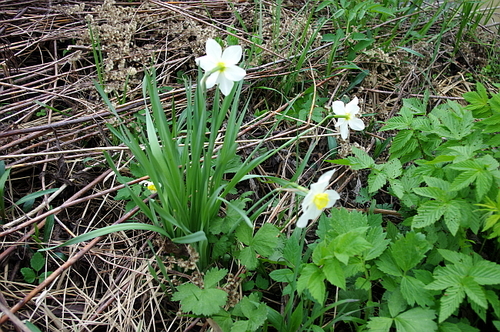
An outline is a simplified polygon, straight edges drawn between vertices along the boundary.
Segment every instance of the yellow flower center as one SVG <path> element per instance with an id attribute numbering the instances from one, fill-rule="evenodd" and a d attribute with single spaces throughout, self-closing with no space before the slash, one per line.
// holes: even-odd
<path id="1" fill-rule="evenodd" d="M 319 193 L 315 195 L 313 199 L 313 202 L 318 210 L 322 210 L 326 207 L 329 202 L 328 194 L 326 193 Z"/>
<path id="2" fill-rule="evenodd" d="M 224 72 L 224 71 L 226 68 L 226 66 L 224 62 L 220 62 L 217 64 L 217 68 L 220 69 L 217 71 L 223 72 Z"/>
<path id="3" fill-rule="evenodd" d="M 147 189 L 151 191 L 151 192 L 155 192 L 157 191 L 155 185 L 151 183 L 147 185 Z"/>

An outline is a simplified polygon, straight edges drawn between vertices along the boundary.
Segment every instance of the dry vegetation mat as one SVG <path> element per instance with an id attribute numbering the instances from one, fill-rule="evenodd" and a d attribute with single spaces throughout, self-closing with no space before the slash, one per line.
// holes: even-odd
<path id="1" fill-rule="evenodd" d="M 456 202 L 458 196 L 445 196 L 447 190 L 463 193 L 468 188 L 489 215 L 500 216 L 494 194 L 498 189 L 498 141 L 481 140 L 482 147 L 475 146 L 470 131 L 477 119 L 498 116 L 497 82 L 499 78 L 497 27 L 484 25 L 488 12 L 465 0 L 463 5 L 394 1 L 162 1 L 69 1 L 1 0 L 0 5 L 0 262 L 0 331 L 44 331 L 333 331 L 387 331 L 391 328 L 406 332 L 403 322 L 420 317 L 427 331 L 454 331 L 475 331 L 500 328 L 499 289 L 495 278 L 457 289 L 433 284 L 430 264 L 448 266 L 474 258 L 469 265 L 480 264 L 477 252 L 492 265 L 500 262 L 496 216 L 484 228 L 478 219 L 476 226 L 453 220 L 467 217 L 448 214 L 443 204 L 432 223 L 422 217 L 425 201 L 406 195 L 407 185 L 439 187 L 440 192 L 415 192 L 434 201 Z M 204 55 L 209 38 L 225 46 L 241 45 L 246 73 L 234 112 L 246 110 L 234 138 L 236 155 L 222 180 L 230 182 L 245 163 L 262 159 L 221 201 L 216 217 L 227 222 L 242 219 L 241 212 L 258 202 L 252 214 L 255 235 L 239 228 L 233 236 L 221 225 L 208 236 L 213 248 L 210 270 L 200 268 L 199 251 L 150 231 L 125 229 L 51 251 L 38 251 L 110 225 L 151 222 L 136 199 L 149 203 L 160 190 L 142 170 L 132 149 L 109 128 L 124 128 L 138 135 L 149 125 L 145 106 L 153 102 L 153 96 L 143 91 L 147 77 L 153 72 L 157 96 L 170 126 L 186 120 L 184 110 L 191 105 L 201 71 L 194 60 Z M 341 234 L 332 235 L 319 223 L 311 223 L 301 239 L 294 230 L 303 198 L 284 183 L 295 183 L 304 191 L 319 178 L 333 189 L 339 196 L 325 203 L 314 201 L 320 212 L 337 200 L 344 209 L 333 208 L 331 217 L 355 221 L 363 213 L 363 229 L 342 239 L 360 250 L 336 255 L 335 270 L 345 268 L 345 280 L 326 274 L 313 283 L 312 276 L 326 265 L 315 249 L 314 259 L 284 264 L 271 248 L 258 247 L 257 242 L 269 240 L 281 250 L 295 246 L 311 251 L 317 241 L 340 241 Z M 444 138 L 471 148 L 455 151 L 485 164 L 452 165 L 450 172 L 482 170 L 463 178 L 463 186 L 448 178 L 451 188 L 436 179 L 437 169 L 403 175 L 422 158 L 441 169 L 454 159 L 436 159 L 439 144 L 426 146 L 428 140 Z M 329 116 L 357 97 L 364 127 L 341 136 L 338 129 L 343 118 Z M 209 298 L 222 289 L 226 316 L 192 305 L 181 291 L 193 286 Z M 427 111 L 436 123 L 468 124 L 457 137 L 452 130 L 418 136 Z M 404 245 L 417 247 L 412 254 L 421 259 L 410 266 L 391 269 L 390 262 Z M 231 134 L 229 111 L 213 141 L 214 161 Z M 438 294 L 446 289 L 463 295 L 446 312 Z M 405 282 L 415 289 L 430 285 L 423 298 L 410 298 L 397 284 Z M 379 269 L 359 275 L 353 262 L 361 256 Z M 223 99 L 215 87 L 204 95 L 209 109 Z M 485 135 L 499 136 L 495 118 L 484 126 Z M 476 100 L 481 104 L 467 114 L 458 109 Z M 414 139 L 424 143 L 420 155 L 409 147 Z M 380 238 L 366 230 L 376 224 L 380 217 Z M 171 139 L 181 141 L 191 133 L 182 129 Z M 379 253 L 362 256 L 380 240 Z M 422 230 L 436 221 L 444 223 L 441 229 Z M 298 289 L 284 288 L 300 275 Z M 430 179 L 412 184 L 411 177 L 426 176 Z M 331 180 L 319 175 L 336 168 Z M 282 313 L 290 321 L 281 323 L 274 313 Z M 234 239 L 234 246 L 214 245 Z M 449 247 L 426 244 L 447 241 Z M 486 237 L 480 230 L 495 230 Z M 390 299 L 389 309 L 379 304 Z M 204 122 L 198 135 L 206 135 Z M 406 139 L 396 135 L 406 130 Z M 363 304 L 353 308 L 353 299 Z M 277 243 L 276 238 L 293 239 Z"/>

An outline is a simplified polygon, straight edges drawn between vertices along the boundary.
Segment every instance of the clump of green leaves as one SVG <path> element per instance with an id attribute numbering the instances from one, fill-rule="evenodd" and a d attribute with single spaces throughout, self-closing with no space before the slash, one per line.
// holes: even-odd
<path id="1" fill-rule="evenodd" d="M 196 285 L 192 283 L 186 283 L 177 287 L 177 292 L 173 294 L 172 300 L 176 301 L 180 301 L 181 309 L 185 312 L 191 312 L 196 315 L 200 315 L 209 316 L 218 313 L 226 303 L 227 299 L 227 294 L 225 291 L 218 288 L 219 283 L 226 275 L 228 271 L 225 269 L 220 269 L 214 268 L 207 271 L 204 276 L 202 285 Z"/>
<path id="2" fill-rule="evenodd" d="M 25 281 L 29 283 L 33 283 L 36 281 L 39 283 L 43 282 L 53 271 L 42 271 L 42 270 L 46 264 L 45 256 L 40 252 L 35 252 L 30 260 L 30 267 L 25 267 L 21 269 L 21 272 Z"/>
<path id="3" fill-rule="evenodd" d="M 500 93 L 490 96 L 482 84 L 477 84 L 477 90 L 463 95 L 470 104 L 465 107 L 450 101 L 435 107 L 427 113 L 429 98 L 404 100 L 398 116 L 389 119 L 382 131 L 396 131 L 386 160 L 379 162 L 361 149 L 353 148 L 353 156 L 332 162 L 349 166 L 355 170 L 369 169 L 366 191 L 374 196 L 382 189 L 398 199 L 404 220 L 398 227 L 389 222 L 386 227 L 387 237 L 391 241 L 373 261 L 360 260 L 371 267 L 363 276 L 363 269 L 356 270 L 352 264 L 364 256 L 363 252 L 384 239 L 373 242 L 369 240 L 365 229 L 350 225 L 349 233 L 353 233 L 349 250 L 354 251 L 354 257 L 339 255 L 339 250 L 347 250 L 336 244 L 337 238 L 324 239 L 315 249 L 321 248 L 321 255 L 313 255 L 313 266 L 303 271 L 312 276 L 322 275 L 334 285 L 351 292 L 363 289 L 369 292 L 366 304 L 375 303 L 379 308 L 377 317 L 367 314 L 366 327 L 371 331 L 389 331 L 394 325 L 399 332 L 415 330 L 414 322 L 420 324 L 417 330 L 475 330 L 457 309 L 468 306 L 476 316 L 468 314 L 468 319 L 479 319 L 485 323 L 499 327 L 498 292 L 500 265 L 495 260 L 498 256 L 498 246 L 487 239 L 499 238 L 500 202 L 499 138 L 495 134 L 500 126 Z M 351 276 L 345 271 L 350 271 L 358 282 L 344 282 L 326 277 L 334 260 L 344 264 L 341 272 L 347 277 Z M 374 280 L 380 280 L 384 295 L 377 300 L 373 294 Z M 317 285 L 305 286 L 317 301 L 323 299 Z M 336 212 L 331 215 L 343 221 L 350 220 L 347 216 L 338 217 Z M 494 248 L 491 252 L 482 251 L 485 246 Z M 317 260 L 323 256 L 329 260 Z M 337 279 L 342 273 L 335 273 Z M 343 229 L 338 225 L 333 229 Z M 360 283 L 363 279 L 370 283 Z"/>

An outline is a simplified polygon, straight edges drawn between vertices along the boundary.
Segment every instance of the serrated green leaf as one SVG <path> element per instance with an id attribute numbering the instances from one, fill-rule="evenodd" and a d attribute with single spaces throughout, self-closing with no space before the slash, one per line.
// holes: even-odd
<path id="1" fill-rule="evenodd" d="M 390 179 L 394 179 L 402 175 L 402 165 L 400 160 L 396 158 L 394 158 L 384 164 L 383 171 L 387 176 Z"/>
<path id="2" fill-rule="evenodd" d="M 459 306 L 465 298 L 465 292 L 460 286 L 454 286 L 447 289 L 444 295 L 441 297 L 440 301 L 441 307 L 440 305 L 439 320 L 440 323 L 444 321 L 453 314 L 453 313 Z"/>
<path id="3" fill-rule="evenodd" d="M 405 275 L 401 280 L 401 292 L 403 296 L 410 306 L 413 306 L 416 302 L 420 307 L 431 306 L 434 302 L 433 297 L 428 290 L 424 288 L 425 284 L 421 281 L 411 276 Z"/>
<path id="4" fill-rule="evenodd" d="M 498 296 L 495 291 L 491 290 L 486 290 L 485 293 L 486 293 L 486 297 L 489 303 L 490 303 L 495 315 L 498 317 L 500 317 L 500 300 Z"/>
<path id="5" fill-rule="evenodd" d="M 401 271 L 396 263 L 392 254 L 387 251 L 385 251 L 376 262 L 377 266 L 377 268 L 383 272 L 393 276 L 401 276 L 403 275 Z"/>
<path id="6" fill-rule="evenodd" d="M 443 207 L 445 210 L 444 215 L 444 219 L 445 223 L 448 228 L 448 229 L 453 236 L 455 236 L 459 228 L 461 219 L 462 217 L 461 208 L 461 204 L 463 204 L 459 201 L 451 201 Z"/>
<path id="7" fill-rule="evenodd" d="M 369 168 L 373 167 L 375 164 L 374 160 L 364 151 L 358 148 L 354 147 L 353 146 L 352 151 L 355 156 L 356 157 L 351 156 L 347 158 L 351 164 L 351 168 L 355 170 L 357 170 Z"/>
<path id="8" fill-rule="evenodd" d="M 464 263 L 467 265 L 472 265 L 472 258 L 469 256 L 462 253 L 461 253 L 446 249 L 438 249 L 438 251 L 444 259 L 454 264 L 459 264 Z"/>
<path id="9" fill-rule="evenodd" d="M 211 316 L 219 312 L 226 303 L 227 299 L 227 293 L 220 289 L 211 288 L 207 289 L 201 289 L 193 284 L 187 283 L 177 287 L 177 292 L 173 294 L 172 299 L 175 301 L 180 301 L 181 305 L 181 309 L 185 312 L 191 312 L 197 315 Z"/>
<path id="10" fill-rule="evenodd" d="M 390 246 L 390 251 L 397 265 L 404 271 L 408 271 L 414 267 L 425 257 L 425 253 L 431 248 L 425 237 L 422 233 L 408 232 L 404 237 L 399 239 Z"/>
<path id="11" fill-rule="evenodd" d="M 490 189 L 494 182 L 493 179 L 493 175 L 488 171 L 484 171 L 486 172 L 481 172 L 481 174 L 477 176 L 476 181 L 476 200 L 481 201 L 486 194 Z"/>
<path id="12" fill-rule="evenodd" d="M 482 260 L 476 263 L 475 262 L 473 269 L 470 270 L 469 275 L 473 277 L 476 282 L 481 285 L 491 285 L 500 284 L 500 265 L 496 263 L 485 260 Z"/>
<path id="13" fill-rule="evenodd" d="M 394 321 L 398 332 L 420 332 L 424 331 L 429 332 L 436 331 L 438 327 L 434 320 L 436 316 L 434 310 L 421 308 L 413 308 L 401 314 L 394 318 Z"/>
<path id="14" fill-rule="evenodd" d="M 454 180 L 451 186 L 450 190 L 457 191 L 469 186 L 470 184 L 474 182 L 481 172 L 477 170 L 469 170 L 467 171 L 461 172 Z"/>
<path id="15" fill-rule="evenodd" d="M 386 249 L 390 241 L 389 239 L 386 239 L 386 233 L 384 233 L 382 227 L 371 227 L 368 231 L 366 236 L 366 240 L 373 245 L 367 251 L 364 258 L 366 261 L 375 259 L 379 257 Z"/>
<path id="16" fill-rule="evenodd" d="M 343 207 L 339 209 L 333 209 L 330 211 L 331 217 L 327 219 L 321 219 L 318 228 L 317 235 L 324 241 L 331 242 L 335 236 L 349 232 L 354 229 L 365 227 L 369 227 L 367 215 L 358 211 L 349 211 Z"/>
<path id="17" fill-rule="evenodd" d="M 367 230 L 365 226 L 340 235 L 335 238 L 332 242 L 335 258 L 336 256 L 338 260 L 347 265 L 350 257 L 360 254 L 367 249 L 371 248 L 373 246 L 365 239 L 364 234 Z"/>
<path id="18" fill-rule="evenodd" d="M 389 332 L 391 327 L 393 323 L 393 319 L 388 317 L 371 317 L 367 325 L 368 331 L 371 332 Z"/>
<path id="19" fill-rule="evenodd" d="M 417 146 L 416 140 L 412 139 L 414 135 L 414 130 L 401 130 L 394 138 L 389 151 L 390 153 L 395 155 L 396 158 L 400 156 L 405 154 L 409 154 L 414 151 Z"/>
<path id="20" fill-rule="evenodd" d="M 232 324 L 230 332 L 246 332 L 251 331 L 249 325 L 249 321 L 247 320 L 240 320 L 238 321 L 237 321 Z"/>
<path id="21" fill-rule="evenodd" d="M 245 223 L 240 223 L 240 224 L 235 230 L 235 234 L 236 238 L 244 244 L 248 246 L 251 245 L 253 232 L 253 229 L 250 227 Z"/>
<path id="22" fill-rule="evenodd" d="M 325 299 L 326 293 L 326 289 L 324 281 L 325 280 L 325 276 L 321 270 L 319 270 L 314 273 L 311 276 L 309 280 L 308 287 L 307 287 L 312 296 L 318 303 L 323 304 Z"/>
<path id="23" fill-rule="evenodd" d="M 283 250 L 283 257 L 287 266 L 294 268 L 297 261 L 297 258 L 301 256 L 302 252 L 302 248 L 299 244 L 299 240 L 297 236 L 292 236 L 288 238 L 285 242 L 285 244 Z"/>
<path id="24" fill-rule="evenodd" d="M 448 191 L 450 187 L 451 183 L 441 178 L 437 177 L 429 176 L 425 176 L 424 174 L 423 179 L 428 186 L 429 187 L 434 187 L 439 188 L 445 191 Z"/>
<path id="25" fill-rule="evenodd" d="M 456 324 L 448 322 L 444 322 L 439 325 L 439 332 L 463 332 Z"/>
<path id="26" fill-rule="evenodd" d="M 274 270 L 269 273 L 269 277 L 278 282 L 283 282 L 290 283 L 292 282 L 294 277 L 294 273 L 292 270 L 288 269 L 276 269 L 278 270 Z"/>
<path id="27" fill-rule="evenodd" d="M 251 242 L 251 246 L 256 252 L 265 257 L 270 257 L 276 250 L 279 246 L 280 241 L 279 237 L 278 237 L 280 233 L 277 227 L 270 223 L 264 223 L 262 227 L 258 230 Z"/>
<path id="28" fill-rule="evenodd" d="M 462 285 L 467 297 L 478 305 L 486 309 L 489 307 L 487 302 L 485 293 L 483 288 L 475 281 L 473 277 L 469 277 L 462 278 Z"/>
<path id="29" fill-rule="evenodd" d="M 452 287 L 458 287 L 460 284 L 460 280 L 461 280 L 460 276 L 451 274 L 444 274 L 446 275 L 435 276 L 435 280 L 429 284 L 425 286 L 426 289 L 433 290 L 443 290 Z"/>
<path id="30" fill-rule="evenodd" d="M 420 187 L 412 189 L 418 195 L 422 196 L 442 201 L 448 200 L 448 196 L 447 192 L 440 188 L 434 187 Z"/>
<path id="31" fill-rule="evenodd" d="M 397 179 L 389 179 L 389 187 L 390 185 L 391 194 L 395 195 L 397 198 L 402 199 L 405 194 L 405 192 L 403 184 L 401 180 Z"/>
<path id="32" fill-rule="evenodd" d="M 422 164 L 429 165 L 442 164 L 440 163 L 450 162 L 454 160 L 455 160 L 456 156 L 440 155 L 438 156 L 432 160 L 425 160 L 420 163 Z"/>
<path id="33" fill-rule="evenodd" d="M 216 286 L 226 275 L 228 271 L 229 270 L 225 269 L 212 268 L 205 273 L 204 280 L 204 288 L 212 288 Z"/>
<path id="34" fill-rule="evenodd" d="M 381 128 L 381 131 L 395 130 L 399 130 L 399 131 L 408 129 L 411 125 L 412 121 L 412 116 L 396 116 L 387 120 L 385 125 Z"/>
<path id="35" fill-rule="evenodd" d="M 389 312 L 391 316 L 392 317 L 396 317 L 400 312 L 404 311 L 407 307 L 407 302 L 404 298 L 401 292 L 400 288 L 396 288 L 393 292 L 390 293 L 387 300 Z"/>
<path id="36" fill-rule="evenodd" d="M 326 263 L 323 266 L 323 272 L 327 280 L 333 285 L 345 290 L 346 288 L 346 281 L 344 273 L 344 269 L 338 260 L 333 258 L 324 262 Z"/>
<path id="37" fill-rule="evenodd" d="M 299 278 L 297 282 L 297 290 L 300 294 L 307 288 L 311 294 L 316 301 L 321 304 L 323 303 L 325 297 L 326 289 L 324 281 L 325 277 L 321 269 L 312 263 L 305 265 L 300 274 Z"/>
<path id="38" fill-rule="evenodd" d="M 248 318 L 247 325 L 247 330 L 243 330 L 243 332 L 251 331 L 255 331 L 261 326 L 262 326 L 267 318 L 267 307 L 264 303 L 253 301 L 250 297 L 244 296 L 238 304 L 244 317 Z"/>
<path id="39" fill-rule="evenodd" d="M 422 228 L 430 225 L 434 223 L 441 218 L 444 213 L 443 203 L 438 201 L 427 201 L 420 206 L 417 210 L 418 214 L 413 218 L 412 227 L 417 228 Z"/>
<path id="40" fill-rule="evenodd" d="M 243 265 L 244 265 L 250 270 L 255 270 L 257 267 L 259 262 L 258 261 L 257 256 L 255 250 L 254 251 L 252 247 L 245 247 L 238 253 L 238 257 Z"/>
<path id="41" fill-rule="evenodd" d="M 488 103 L 488 95 L 484 86 L 479 82 L 476 87 L 477 91 L 473 91 L 463 94 L 464 99 L 470 104 L 466 108 L 472 111 L 474 116 L 478 118 L 485 117 L 491 114 L 491 109 Z"/>
<path id="42" fill-rule="evenodd" d="M 369 175 L 368 178 L 368 189 L 370 193 L 376 192 L 380 189 L 386 184 L 387 180 L 387 176 L 385 173 L 373 170 Z"/>

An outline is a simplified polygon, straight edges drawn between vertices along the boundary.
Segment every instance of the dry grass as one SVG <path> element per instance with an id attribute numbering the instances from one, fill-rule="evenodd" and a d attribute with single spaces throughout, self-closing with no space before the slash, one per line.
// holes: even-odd
<path id="1" fill-rule="evenodd" d="M 146 240 L 155 240 L 154 234 L 139 232 L 118 233 L 63 250 L 70 259 L 62 261 L 49 256 L 46 267 L 55 273 L 39 286 L 23 282 L 20 269 L 28 265 L 32 250 L 38 248 L 32 237 L 51 215 L 55 220 L 52 244 L 106 225 L 141 218 L 125 212 L 123 203 L 112 200 L 115 193 L 120 187 L 103 158 L 102 151 L 106 150 L 127 161 L 131 157 L 125 149 L 113 141 L 106 126 L 114 119 L 96 93 L 93 82 L 102 79 L 119 112 L 125 119 L 142 109 L 143 102 L 140 84 L 144 66 L 152 64 L 157 68 L 159 86 L 170 87 L 160 95 L 167 108 L 174 99 L 179 110 L 184 102 L 184 84 L 177 79 L 180 71 L 188 77 L 195 77 L 194 57 L 204 54 L 205 39 L 221 35 L 238 22 L 235 12 L 249 25 L 253 24 L 255 5 L 249 2 L 199 1 L 164 2 L 156 0 L 137 2 L 88 1 L 75 5 L 68 1 L 5 1 L 0 1 L 0 61 L 3 71 L 0 75 L 0 157 L 12 171 L 6 186 L 6 204 L 10 207 L 8 223 L 0 227 L 1 265 L 0 302 L 2 311 L 30 321 L 45 331 L 181 331 L 207 329 L 209 322 L 177 315 L 177 310 L 148 271 L 148 266 L 156 264 Z M 379 48 L 361 55 L 354 62 L 371 72 L 355 93 L 364 101 L 364 113 L 375 113 L 368 136 L 355 136 L 353 144 L 371 149 L 379 135 L 379 123 L 394 115 L 403 98 L 422 95 L 425 89 L 431 89 L 433 102 L 438 103 L 444 99 L 461 99 L 460 95 L 474 88 L 464 75 L 475 74 L 484 64 L 485 52 L 472 43 L 458 55 L 452 55 L 453 35 L 449 33 L 443 43 L 443 48 L 432 63 L 429 59 L 433 46 L 423 42 L 414 49 L 427 57 L 419 59 L 400 50 L 387 53 Z M 288 38 L 298 29 L 304 3 L 292 1 L 283 6 L 282 42 L 271 41 L 272 3 L 264 2 L 263 28 L 268 37 L 263 43 L 261 57 L 249 66 L 246 88 L 274 83 L 293 69 L 285 56 Z M 250 103 L 253 110 L 272 107 L 266 116 L 248 120 L 240 135 L 240 151 L 244 156 L 257 144 L 259 135 L 271 127 L 277 114 L 288 105 L 272 92 L 255 89 Z M 302 178 L 303 182 L 313 177 L 330 151 L 325 136 L 336 136 L 331 125 L 319 128 L 303 139 L 302 145 L 317 144 L 311 165 Z M 296 154 L 300 147 L 281 152 L 256 170 L 262 174 L 290 178 L 295 171 Z M 304 79 L 316 79 L 316 89 L 331 91 L 332 97 L 348 85 L 352 72 L 341 69 L 334 77 L 321 81 L 309 71 L 304 73 Z M 292 194 L 284 192 L 277 207 L 267 210 L 262 217 L 264 222 L 276 222 L 280 212 L 293 219 L 295 202 Z M 268 139 L 267 146 L 272 148 L 311 125 L 306 122 L 300 126 L 283 126 Z M 60 188 L 56 193 L 46 195 L 27 212 L 12 204 L 28 194 L 51 188 Z M 343 169 L 334 184 L 339 192 L 357 189 L 361 181 L 360 175 Z M 92 52 L 89 24 L 99 37 L 104 57 L 99 78 Z M 310 60 L 310 67 L 320 69 L 327 49 L 317 48 Z M 0 327 L 6 331 L 23 329 L 15 319 L 0 316 Z M 273 189 L 271 184 L 249 183 L 250 189 L 261 195 Z M 243 45 L 250 46 L 249 36 L 242 31 L 234 30 Z M 340 145 L 339 155 L 349 153 L 351 144 Z M 358 208 L 346 199 L 343 206 Z"/>

